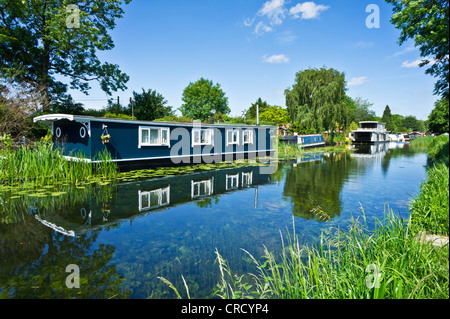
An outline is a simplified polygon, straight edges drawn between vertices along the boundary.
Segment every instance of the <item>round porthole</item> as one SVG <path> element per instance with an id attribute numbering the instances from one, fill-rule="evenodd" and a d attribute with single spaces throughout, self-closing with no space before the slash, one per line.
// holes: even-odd
<path id="1" fill-rule="evenodd" d="M 80 212 L 81 214 L 81 216 L 83 220 L 86 219 L 87 216 L 87 212 L 85 208 L 81 208 Z"/>
<path id="2" fill-rule="evenodd" d="M 81 138 L 85 138 L 86 136 L 86 129 L 85 127 L 81 127 L 80 130 L 80 136 Z"/>
<path id="3" fill-rule="evenodd" d="M 58 126 L 58 129 L 57 127 L 55 131 L 56 137 L 59 137 L 57 138 L 61 137 L 61 130 Z"/>

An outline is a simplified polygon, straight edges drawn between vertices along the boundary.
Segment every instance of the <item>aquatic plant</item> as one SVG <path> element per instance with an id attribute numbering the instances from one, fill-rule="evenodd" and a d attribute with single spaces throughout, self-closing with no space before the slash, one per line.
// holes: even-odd
<path id="1" fill-rule="evenodd" d="M 26 147 L 22 146 L 16 150 L 12 151 L 4 152 L 0 161 L 0 185 L 19 185 L 27 183 L 32 183 L 36 185 L 49 185 L 59 181 L 65 181 L 71 184 L 76 184 L 98 175 L 102 175 L 103 177 L 114 178 L 118 175 L 117 165 L 111 161 L 111 156 L 106 150 L 97 155 L 98 159 L 102 160 L 101 164 L 93 165 L 81 159 L 77 161 L 69 161 L 63 157 L 62 152 L 59 148 L 53 148 L 52 144 L 37 142 L 31 147 Z M 79 153 L 75 157 L 84 158 L 83 154 Z"/>

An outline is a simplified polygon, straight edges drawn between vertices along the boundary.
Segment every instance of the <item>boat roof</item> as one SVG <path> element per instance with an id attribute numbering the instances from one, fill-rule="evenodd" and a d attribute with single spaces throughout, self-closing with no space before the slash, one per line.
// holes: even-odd
<path id="1" fill-rule="evenodd" d="M 194 121 L 192 122 L 182 122 L 150 121 L 132 120 L 113 118 L 107 118 L 87 116 L 80 115 L 58 114 L 48 114 L 33 118 L 34 123 L 38 122 L 49 123 L 61 120 L 65 120 L 83 122 L 93 121 L 102 122 L 110 122 L 132 124 L 146 125 L 151 124 L 156 124 L 168 126 L 192 125 L 199 123 Z M 236 123 L 229 123 L 213 124 L 201 122 L 202 127 L 251 127 L 256 128 L 260 127 L 273 128 L 278 128 L 277 126 L 265 125 L 248 125 Z"/>
<path id="2" fill-rule="evenodd" d="M 365 123 L 380 124 L 386 124 L 386 123 L 375 121 L 361 121 L 359 122 L 360 124 Z"/>

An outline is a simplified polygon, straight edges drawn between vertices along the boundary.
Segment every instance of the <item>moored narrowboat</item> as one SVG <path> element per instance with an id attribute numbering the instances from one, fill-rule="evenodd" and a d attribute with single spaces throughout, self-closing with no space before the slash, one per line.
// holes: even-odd
<path id="1" fill-rule="evenodd" d="M 54 144 L 62 149 L 63 155 L 70 160 L 82 160 L 94 163 L 99 162 L 98 154 L 107 150 L 110 154 L 113 162 L 117 162 L 120 167 L 146 167 L 152 164 L 160 165 L 200 163 L 211 163 L 242 158 L 270 156 L 274 152 L 273 137 L 276 132 L 277 127 L 267 126 L 256 126 L 233 124 L 208 124 L 195 121 L 189 123 L 144 121 L 59 114 L 50 114 L 34 118 L 34 122 L 46 123 L 51 129 Z"/>
<path id="2" fill-rule="evenodd" d="M 301 148 L 309 148 L 322 147 L 326 145 L 326 143 L 324 140 L 323 136 L 320 134 L 313 134 L 311 135 L 293 135 L 283 136 L 280 140 L 280 142 L 290 144 L 296 144 Z"/>

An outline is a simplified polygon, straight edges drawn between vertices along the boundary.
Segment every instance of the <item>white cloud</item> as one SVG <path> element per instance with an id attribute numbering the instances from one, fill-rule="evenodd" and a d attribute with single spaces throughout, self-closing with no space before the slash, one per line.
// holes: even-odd
<path id="1" fill-rule="evenodd" d="M 353 43 L 351 46 L 352 49 L 366 49 L 373 48 L 375 45 L 376 44 L 372 41 L 360 41 Z"/>
<path id="2" fill-rule="evenodd" d="M 300 3 L 295 6 L 290 8 L 289 13 L 294 19 L 313 19 L 318 17 L 321 12 L 325 11 L 330 8 L 329 6 L 319 5 L 318 5 L 313 2 L 303 2 L 305 3 Z M 301 16 L 299 15 L 301 12 Z"/>
<path id="3" fill-rule="evenodd" d="M 280 25 L 283 21 L 285 17 L 286 10 L 284 7 L 285 0 L 270 0 L 266 2 L 265 2 L 262 8 L 258 11 L 258 15 L 262 16 L 266 16 L 268 17 L 271 24 L 272 25 Z"/>
<path id="4" fill-rule="evenodd" d="M 393 57 L 395 57 L 403 55 L 409 52 L 411 52 L 417 50 L 414 46 L 409 46 L 411 47 L 408 47 L 401 51 L 399 51 L 393 54 Z"/>
<path id="5" fill-rule="evenodd" d="M 247 27 L 254 26 L 254 34 L 261 35 L 267 32 L 273 31 L 274 27 L 282 24 L 288 14 L 295 19 L 310 19 L 317 18 L 320 14 L 322 12 L 330 8 L 329 6 L 319 5 L 313 2 L 309 2 L 299 3 L 289 9 L 286 4 L 290 0 L 267 0 L 258 11 L 253 18 L 245 18 L 242 24 Z M 292 42 L 292 36 L 289 41 Z"/>
<path id="6" fill-rule="evenodd" d="M 263 34 L 267 32 L 271 32 L 272 31 L 272 27 L 265 25 L 261 20 L 255 27 L 254 33 L 258 35 L 259 35 Z"/>
<path id="7" fill-rule="evenodd" d="M 246 26 L 247 27 L 252 26 L 254 22 L 254 17 L 253 19 L 247 18 L 246 18 L 243 23 L 245 27 Z"/>
<path id="8" fill-rule="evenodd" d="M 426 60 L 427 60 L 430 62 L 426 65 L 430 66 L 436 63 L 436 60 L 432 58 L 428 58 L 422 59 L 419 58 L 419 59 L 410 62 L 408 61 L 404 61 L 401 66 L 403 68 L 418 68 L 420 64 Z"/>
<path id="9" fill-rule="evenodd" d="M 268 63 L 274 64 L 287 63 L 291 60 L 283 54 L 279 54 L 281 55 L 274 55 L 270 56 L 264 55 L 263 58 L 263 62 Z"/>
<path id="10" fill-rule="evenodd" d="M 353 78 L 346 84 L 349 86 L 354 86 L 361 85 L 367 82 L 368 82 L 368 78 L 364 76 L 365 77 L 359 77 Z"/>
<path id="11" fill-rule="evenodd" d="M 296 34 L 295 36 L 291 31 L 286 31 L 277 34 L 276 40 L 278 44 L 286 46 L 289 45 L 293 44 L 297 38 Z"/>

